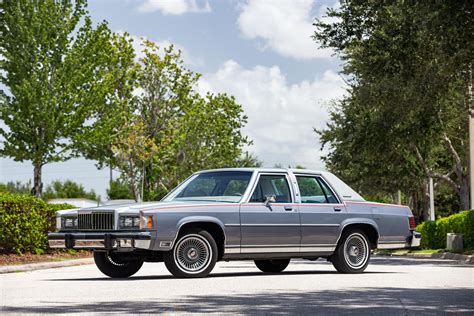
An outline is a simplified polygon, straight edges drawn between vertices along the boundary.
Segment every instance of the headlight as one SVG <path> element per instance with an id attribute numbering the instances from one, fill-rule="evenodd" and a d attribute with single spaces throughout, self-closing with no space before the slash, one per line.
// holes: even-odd
<path id="1" fill-rule="evenodd" d="M 65 216 L 61 217 L 61 228 L 66 229 L 76 229 L 77 227 L 77 217 L 75 216 Z"/>
<path id="2" fill-rule="evenodd" d="M 137 215 L 121 215 L 119 218 L 119 224 L 120 228 L 125 229 L 134 229 L 134 228 L 138 229 L 140 225 L 139 220 L 139 216 Z"/>

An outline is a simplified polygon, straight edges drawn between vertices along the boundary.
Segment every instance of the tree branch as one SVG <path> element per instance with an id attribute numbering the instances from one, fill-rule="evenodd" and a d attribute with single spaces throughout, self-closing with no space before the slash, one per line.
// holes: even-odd
<path id="1" fill-rule="evenodd" d="M 417 146 L 415 145 L 414 144 L 415 153 L 422 166 L 425 171 L 427 176 L 429 177 L 436 178 L 443 180 L 449 184 L 455 191 L 459 193 L 460 189 L 460 188 L 456 182 L 450 178 L 450 174 L 451 175 L 453 171 L 450 172 L 446 174 L 441 174 L 437 172 L 432 171 L 428 166 L 422 156 Z"/>

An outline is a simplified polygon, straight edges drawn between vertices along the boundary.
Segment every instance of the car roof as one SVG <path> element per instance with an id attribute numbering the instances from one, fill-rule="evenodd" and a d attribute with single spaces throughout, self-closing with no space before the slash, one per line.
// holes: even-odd
<path id="1" fill-rule="evenodd" d="M 197 174 L 201 173 L 223 171 L 229 171 L 268 172 L 287 172 L 289 171 L 295 174 L 309 174 L 322 175 L 331 185 L 342 199 L 348 201 L 365 201 L 365 199 L 349 186 L 335 175 L 328 171 L 305 169 L 283 168 L 221 168 L 217 169 L 205 170 L 197 172 Z"/>
<path id="2" fill-rule="evenodd" d="M 306 169 L 284 168 L 275 168 L 255 167 L 241 167 L 237 168 L 223 168 L 204 170 L 197 172 L 198 173 L 210 172 L 223 171 L 245 171 L 252 172 L 256 171 L 261 172 L 286 172 L 290 171 L 294 173 L 301 173 L 318 174 L 322 174 L 327 172 L 328 171 L 318 170 Z"/>

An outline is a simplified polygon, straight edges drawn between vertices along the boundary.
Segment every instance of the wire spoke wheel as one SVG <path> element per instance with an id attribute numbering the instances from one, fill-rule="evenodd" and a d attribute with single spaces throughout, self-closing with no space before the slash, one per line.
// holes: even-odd
<path id="1" fill-rule="evenodd" d="M 344 258 L 346 262 L 350 267 L 354 269 L 358 269 L 364 266 L 368 260 L 369 254 L 369 248 L 368 244 L 366 240 L 362 235 L 358 233 L 354 233 L 349 236 L 346 240 L 344 244 Z"/>
<path id="2" fill-rule="evenodd" d="M 186 235 L 179 241 L 174 250 L 174 259 L 179 269 L 186 273 L 193 274 L 200 273 L 208 267 L 211 261 L 212 253 L 212 248 L 207 240 L 198 234 L 193 234 L 191 235 Z"/>

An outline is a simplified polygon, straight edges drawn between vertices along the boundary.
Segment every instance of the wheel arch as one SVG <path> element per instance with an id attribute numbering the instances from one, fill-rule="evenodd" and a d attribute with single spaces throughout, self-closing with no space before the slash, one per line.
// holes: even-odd
<path id="1" fill-rule="evenodd" d="M 218 249 L 218 261 L 222 258 L 224 254 L 226 236 L 225 233 L 224 224 L 217 219 L 212 217 L 193 216 L 184 218 L 179 221 L 177 227 L 177 233 L 174 241 L 173 246 L 179 237 L 187 230 L 193 228 L 200 228 L 205 230 L 209 232 L 214 239 L 217 245 Z"/>
<path id="2" fill-rule="evenodd" d="M 344 233 L 351 229 L 359 229 L 363 231 L 368 237 L 371 249 L 375 249 L 377 247 L 379 236 L 380 238 L 378 227 L 376 223 L 368 219 L 353 219 L 342 224 L 336 244 L 339 244 Z"/>

